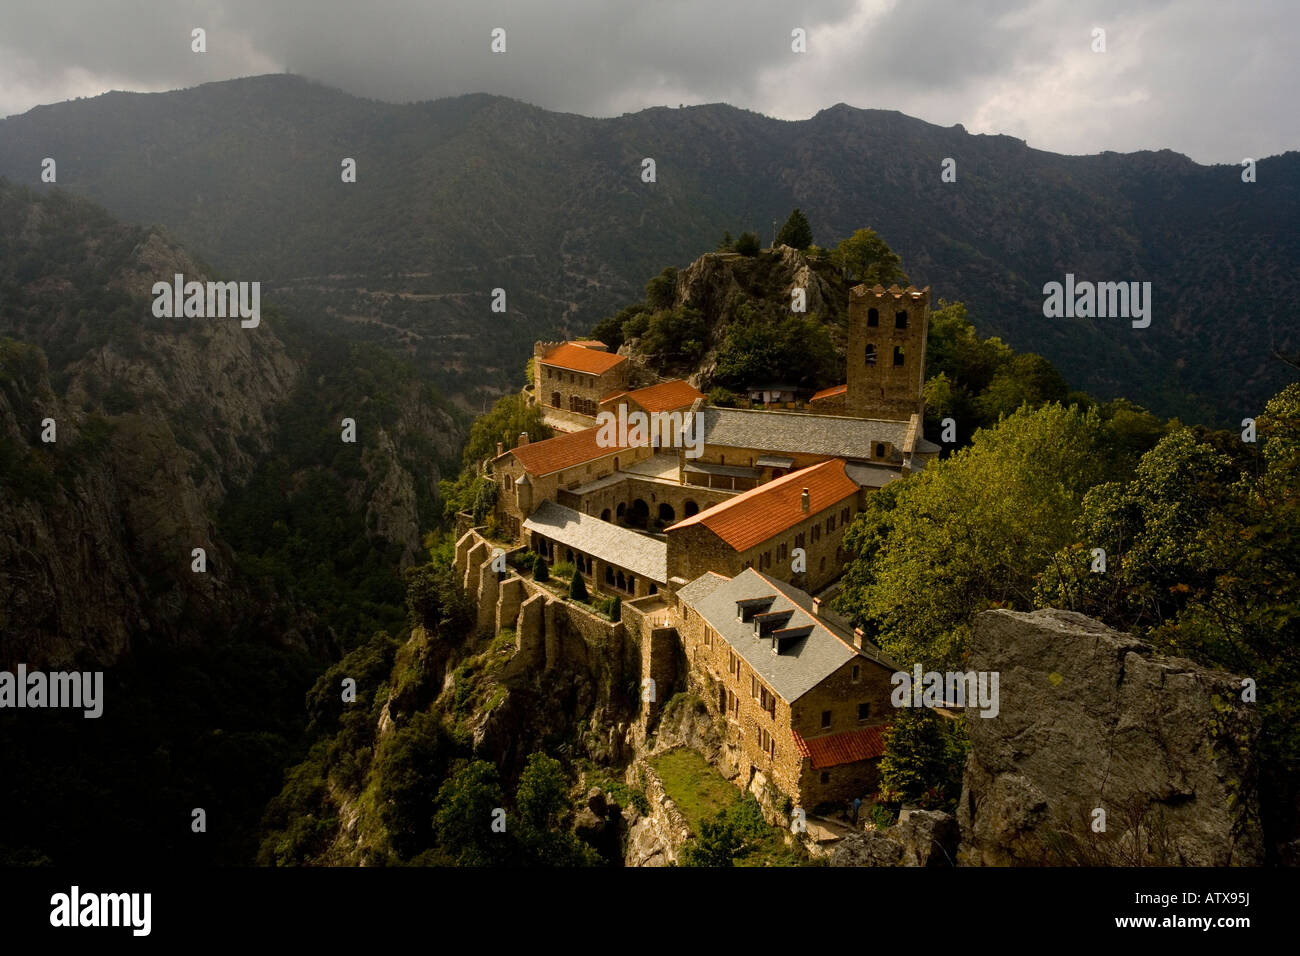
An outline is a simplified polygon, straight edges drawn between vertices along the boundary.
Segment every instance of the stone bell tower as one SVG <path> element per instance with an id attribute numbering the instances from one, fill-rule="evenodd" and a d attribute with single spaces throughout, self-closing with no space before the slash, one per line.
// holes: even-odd
<path id="1" fill-rule="evenodd" d="M 907 422 L 913 415 L 922 415 L 926 344 L 929 316 L 930 287 L 923 289 L 858 285 L 849 291 L 846 413 L 857 417 Z"/>

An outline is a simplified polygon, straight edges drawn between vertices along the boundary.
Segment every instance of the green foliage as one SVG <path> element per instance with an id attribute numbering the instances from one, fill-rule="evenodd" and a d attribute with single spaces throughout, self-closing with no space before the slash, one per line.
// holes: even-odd
<path id="1" fill-rule="evenodd" d="M 677 277 L 677 271 L 675 267 L 667 267 L 660 274 L 649 281 L 645 288 L 645 304 L 651 311 L 671 309 L 674 303 L 675 286 Z"/>
<path id="2" fill-rule="evenodd" d="M 749 231 L 745 231 L 740 234 L 734 245 L 734 251 L 746 257 L 752 257 L 757 255 L 761 248 L 761 241 L 759 237 L 756 233 Z"/>
<path id="3" fill-rule="evenodd" d="M 472 605 L 457 581 L 455 572 L 448 561 L 436 560 L 427 565 L 409 567 L 404 573 L 408 619 L 412 626 L 422 626 L 445 640 L 458 641 L 467 633 L 472 617 Z"/>
<path id="4" fill-rule="evenodd" d="M 556 561 L 550 569 L 550 576 L 558 581 L 563 581 L 567 579 L 571 579 L 576 572 L 576 567 L 574 563 L 569 561 Z"/>
<path id="5" fill-rule="evenodd" d="M 546 560 L 539 554 L 535 559 L 532 567 L 534 579 L 538 582 L 546 582 L 549 578 L 549 569 Z"/>
<path id="6" fill-rule="evenodd" d="M 813 237 L 810 223 L 800 209 L 796 208 L 792 212 L 780 230 L 776 239 L 777 244 L 783 244 L 799 250 L 806 250 L 812 245 Z"/>
<path id="7" fill-rule="evenodd" d="M 1097 455 L 1101 426 L 1098 414 L 1050 405 L 1037 410 L 1021 409 L 992 428 L 978 431 L 971 446 L 907 479 L 876 492 L 845 535 L 845 547 L 853 556 L 835 605 L 903 663 L 921 662 L 936 670 L 960 660 L 972 614 L 990 607 L 1033 608 L 1035 577 L 1050 558 L 1070 537 L 1085 492 L 1102 474 Z"/>
<path id="8" fill-rule="evenodd" d="M 709 327 L 700 311 L 692 307 L 678 307 L 669 309 L 661 309 L 649 314 L 644 330 L 640 335 L 639 347 L 642 352 L 653 355 L 666 362 L 694 362 L 702 355 L 708 343 Z"/>
<path id="9" fill-rule="evenodd" d="M 626 327 L 636 317 L 648 317 L 648 310 L 644 304 L 633 304 L 602 320 L 591 329 L 590 337 L 606 344 L 611 352 L 616 352 L 628 338 L 639 337 L 645 330 L 645 325 L 633 326 L 633 331 L 629 333 Z"/>
<path id="10" fill-rule="evenodd" d="M 621 620 L 622 602 L 621 596 L 616 595 L 613 600 L 613 603 L 609 615 L 613 621 L 617 622 Z"/>
<path id="11" fill-rule="evenodd" d="M 831 254 L 831 262 L 850 279 L 870 286 L 881 285 L 887 288 L 894 283 L 905 284 L 909 281 L 901 268 L 901 260 L 871 228 L 863 228 L 855 231 L 849 238 L 842 240 Z"/>
<path id="12" fill-rule="evenodd" d="M 964 718 L 952 722 L 926 708 L 900 708 L 894 721 L 885 733 L 885 752 L 880 760 L 879 798 L 882 802 L 916 804 L 929 808 L 952 809 L 960 795 L 963 771 L 969 743 L 964 731 Z"/>
<path id="13" fill-rule="evenodd" d="M 708 395 L 708 402 L 712 405 L 722 407 L 737 407 L 739 403 L 739 396 L 734 392 L 722 386 L 715 386 L 710 391 Z"/>
<path id="14" fill-rule="evenodd" d="M 569 595 L 573 600 L 584 602 L 588 601 L 589 597 L 588 591 L 582 573 L 575 568 L 570 582 Z"/>
<path id="15" fill-rule="evenodd" d="M 751 307 L 741 305 L 735 319 L 730 325 L 718 353 L 715 380 L 721 387 L 742 390 L 755 383 L 783 382 L 802 387 L 815 386 L 836 376 L 840 365 L 828 329 L 814 317 L 796 314 L 771 322 L 757 319 Z"/>
<path id="16" fill-rule="evenodd" d="M 464 866 L 481 866 L 504 862 L 510 856 L 509 833 L 493 832 L 494 811 L 505 806 L 497 768 L 492 764 L 480 759 L 460 764 L 438 790 L 433 825 L 437 844 L 456 864 Z"/>
<path id="17" fill-rule="evenodd" d="M 436 717 L 426 712 L 420 712 L 382 739 L 375 756 L 374 769 L 381 818 L 394 850 L 400 858 L 411 858 L 434 845 L 435 835 L 430 825 L 430 809 L 439 795 L 439 783 L 444 779 L 457 747 Z"/>
<path id="18" fill-rule="evenodd" d="M 439 485 L 445 516 L 450 519 L 462 511 L 475 515 L 475 524 L 481 523 L 490 513 L 495 503 L 496 485 L 479 474 L 478 467 L 483 460 L 496 458 L 496 446 L 499 441 L 506 448 L 514 448 L 521 433 L 527 433 L 533 442 L 553 437 L 553 430 L 544 424 L 540 407 L 528 404 L 520 394 L 513 393 L 499 398 L 488 412 L 473 422 L 462 456 L 462 469 L 455 479 L 443 479 Z M 486 488 L 484 482 L 494 485 L 492 491 Z"/>

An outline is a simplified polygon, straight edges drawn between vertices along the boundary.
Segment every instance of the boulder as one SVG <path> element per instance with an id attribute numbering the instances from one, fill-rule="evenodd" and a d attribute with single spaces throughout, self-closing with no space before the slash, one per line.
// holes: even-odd
<path id="1" fill-rule="evenodd" d="M 995 610 L 977 616 L 970 644 L 970 669 L 999 673 L 999 709 L 996 717 L 981 717 L 978 706 L 966 706 L 971 745 L 958 812 L 962 836 L 960 863 L 979 865 L 1091 864 L 1096 865 L 1259 865 L 1263 858 L 1254 756 L 1259 723 L 1253 705 L 1242 701 L 1242 678 L 1157 654 L 1148 644 L 1074 612 L 1046 609 L 1029 613 Z"/>

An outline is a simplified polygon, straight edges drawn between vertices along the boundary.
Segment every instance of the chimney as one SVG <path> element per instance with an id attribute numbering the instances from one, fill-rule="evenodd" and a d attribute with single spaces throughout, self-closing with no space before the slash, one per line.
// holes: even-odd
<path id="1" fill-rule="evenodd" d="M 503 442 L 499 441 L 496 444 L 496 450 L 497 458 L 504 454 L 504 447 Z"/>
<path id="2" fill-rule="evenodd" d="M 816 617 L 820 617 L 821 601 L 820 597 L 814 597 L 812 600 L 812 614 Z"/>
<path id="3" fill-rule="evenodd" d="M 525 446 L 529 444 L 529 437 L 527 432 L 520 432 L 519 438 L 517 443 L 517 447 Z"/>
<path id="4" fill-rule="evenodd" d="M 862 628 L 855 628 L 853 633 L 854 635 L 854 646 L 861 650 L 864 642 L 864 633 Z"/>
<path id="5" fill-rule="evenodd" d="M 810 510 L 810 495 L 808 487 L 803 487 L 801 494 L 801 509 L 804 513 L 808 513 Z"/>

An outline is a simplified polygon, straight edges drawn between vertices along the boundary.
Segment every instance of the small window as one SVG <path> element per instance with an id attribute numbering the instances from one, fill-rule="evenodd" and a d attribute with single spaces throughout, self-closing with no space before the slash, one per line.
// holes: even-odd
<path id="1" fill-rule="evenodd" d="M 851 681 L 855 683 L 859 681 L 860 677 L 860 666 L 856 664 L 852 666 L 851 673 Z"/>
<path id="2" fill-rule="evenodd" d="M 871 343 L 867 343 L 865 350 L 865 354 L 864 361 L 866 366 L 874 366 L 876 363 L 876 346 Z"/>
<path id="3" fill-rule="evenodd" d="M 820 774 L 820 784 L 829 784 L 830 780 L 830 773 L 827 771 L 822 771 Z"/>
<path id="4" fill-rule="evenodd" d="M 884 458 L 886 455 L 886 446 L 882 443 L 877 443 L 875 447 L 876 448 L 875 455 L 878 458 Z"/>
<path id="5" fill-rule="evenodd" d="M 905 355 L 903 346 L 894 346 L 893 357 L 893 367 L 902 367 L 905 363 Z"/>
<path id="6" fill-rule="evenodd" d="M 831 710 L 826 710 L 821 712 L 821 728 L 824 729 L 831 727 Z"/>
<path id="7" fill-rule="evenodd" d="M 906 311 L 898 311 L 896 314 L 895 325 L 896 329 L 906 329 L 908 322 L 908 315 Z"/>
<path id="8" fill-rule="evenodd" d="M 867 720 L 870 716 L 870 704 L 866 702 L 858 704 L 858 721 Z"/>
<path id="9" fill-rule="evenodd" d="M 878 327 L 879 323 L 879 311 L 875 308 L 868 309 L 867 322 L 868 327 Z"/>

